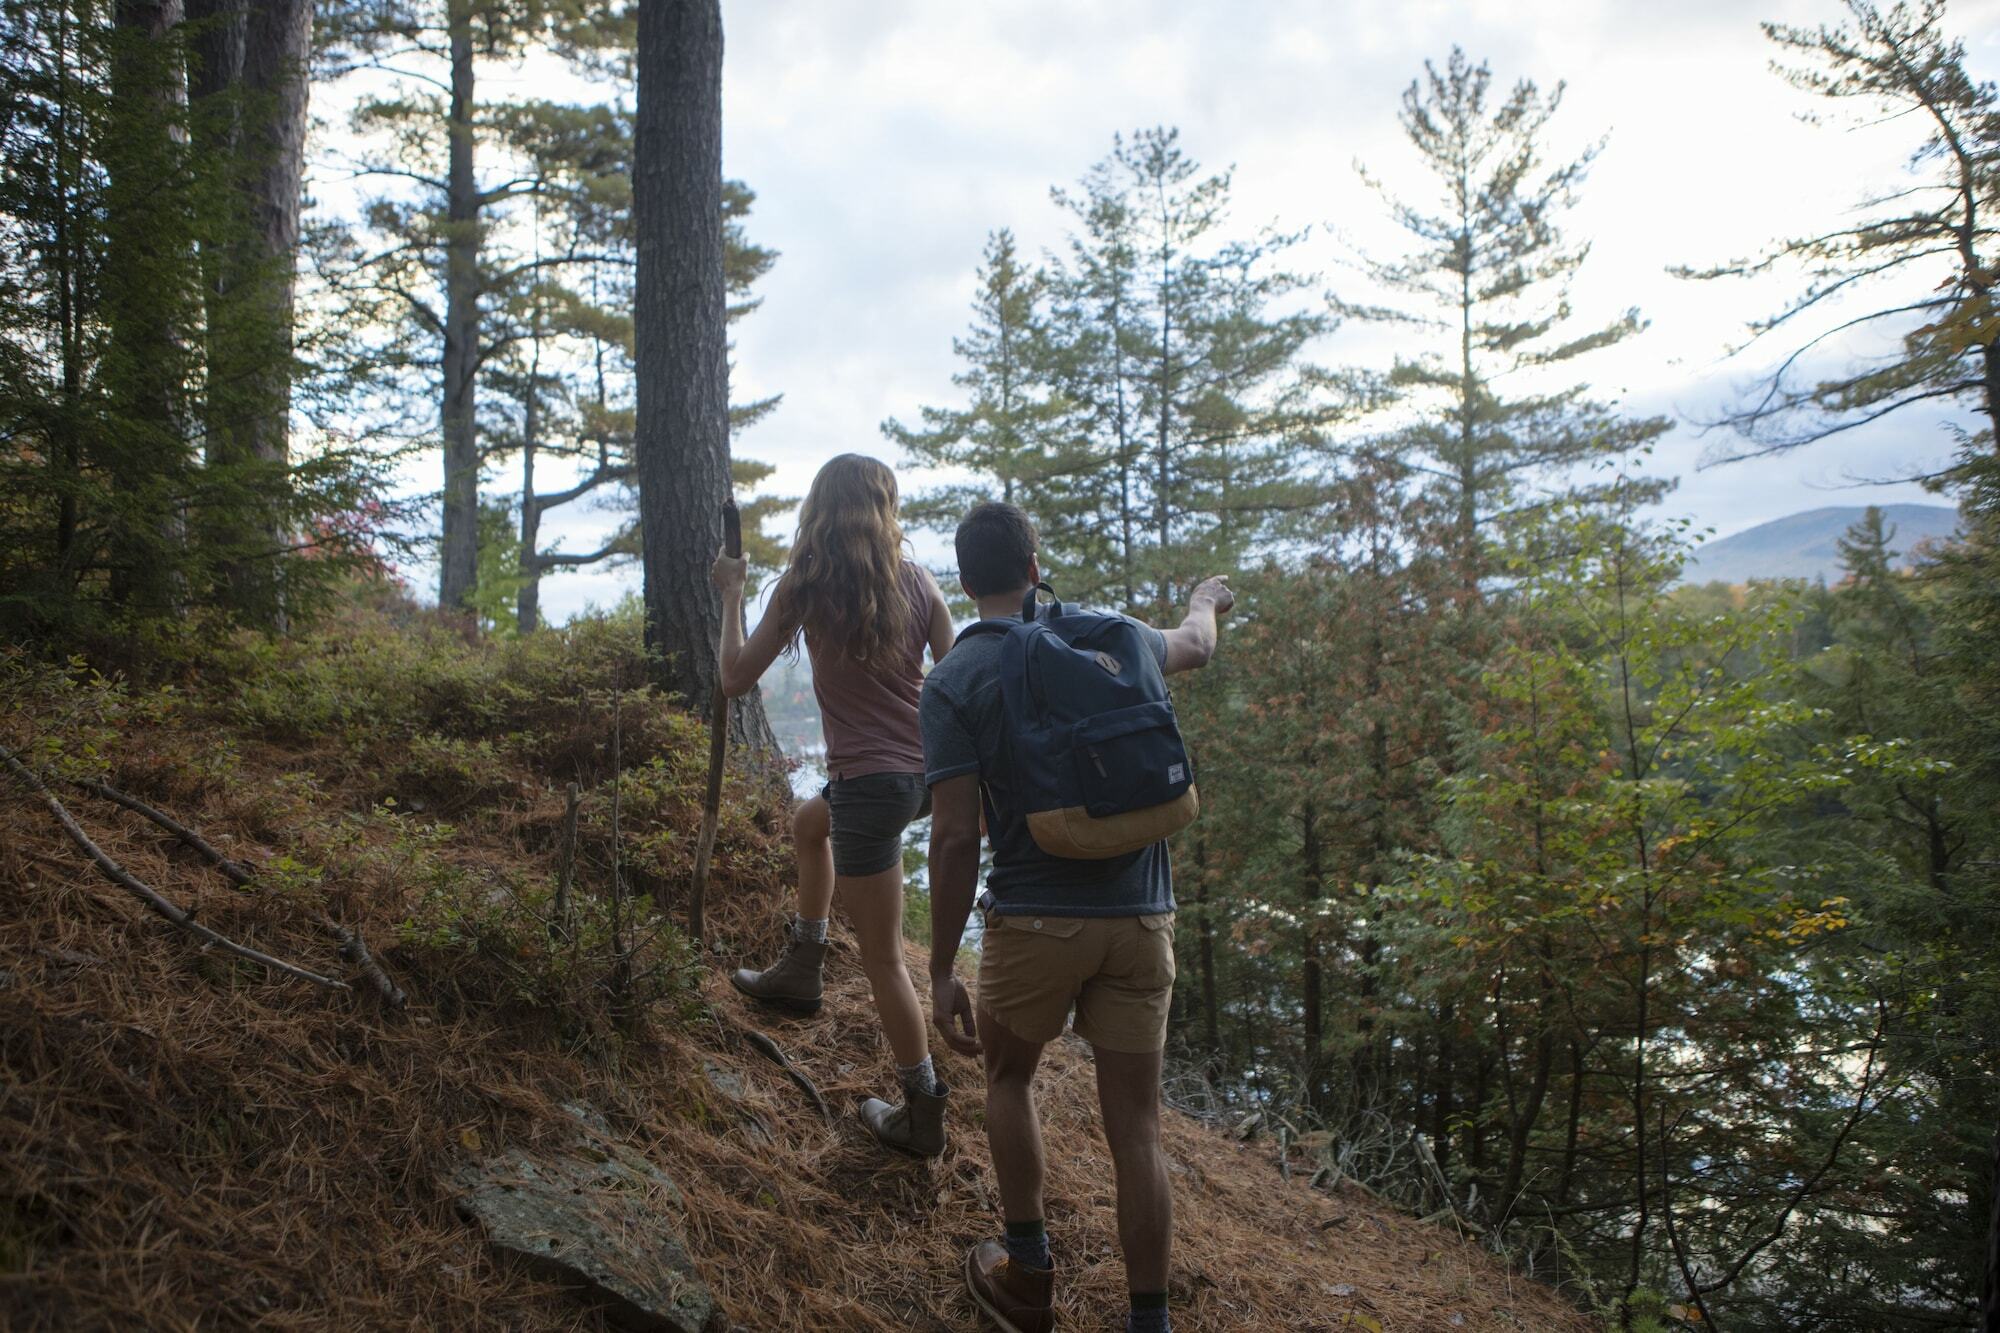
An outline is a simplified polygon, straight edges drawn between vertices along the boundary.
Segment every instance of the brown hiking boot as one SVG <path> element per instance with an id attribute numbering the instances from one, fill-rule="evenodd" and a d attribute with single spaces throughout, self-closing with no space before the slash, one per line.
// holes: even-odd
<path id="1" fill-rule="evenodd" d="M 965 1258 L 966 1285 L 975 1303 L 1006 1333 L 1050 1333 L 1054 1326 L 1052 1270 L 1033 1270 L 1012 1262 L 1003 1243 L 990 1239 L 975 1245 Z"/>
<path id="2" fill-rule="evenodd" d="M 882 1144 L 897 1151 L 920 1157 L 936 1157 L 942 1154 L 945 1144 L 944 1118 L 949 1089 L 939 1080 L 934 1094 L 909 1092 L 903 1105 L 893 1105 L 877 1098 L 868 1098 L 858 1106 L 858 1116 Z"/>
<path id="3" fill-rule="evenodd" d="M 793 934 L 793 928 L 788 926 L 786 950 L 777 963 L 765 970 L 738 969 L 730 975 L 731 984 L 741 993 L 760 1002 L 804 1015 L 816 1014 L 822 1006 L 824 962 L 828 947 L 826 943 L 801 940 Z"/>

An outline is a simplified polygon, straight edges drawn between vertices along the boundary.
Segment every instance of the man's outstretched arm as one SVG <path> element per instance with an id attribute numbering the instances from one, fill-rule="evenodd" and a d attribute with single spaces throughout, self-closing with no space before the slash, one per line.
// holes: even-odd
<path id="1" fill-rule="evenodd" d="M 980 852 L 979 779 L 975 772 L 941 780 L 932 786 L 933 811 L 929 857 L 932 933 L 930 965 L 933 1022 L 951 1048 L 965 1055 L 980 1053 L 969 993 L 955 974 L 955 965 L 965 926 L 975 899 Z"/>
<path id="2" fill-rule="evenodd" d="M 1199 584 L 1191 593 L 1188 611 L 1181 625 L 1164 633 L 1167 651 L 1163 671 L 1170 675 L 1205 667 L 1215 652 L 1218 634 L 1217 618 L 1233 608 L 1234 595 L 1227 585 L 1225 576 L 1212 576 Z"/>

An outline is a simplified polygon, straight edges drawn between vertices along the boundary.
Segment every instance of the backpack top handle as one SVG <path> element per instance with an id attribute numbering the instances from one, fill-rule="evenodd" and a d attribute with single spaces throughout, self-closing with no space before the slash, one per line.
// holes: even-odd
<path id="1" fill-rule="evenodd" d="M 1027 590 L 1023 601 L 1021 618 L 1024 623 L 1031 623 L 1036 619 L 1038 611 L 1036 595 L 1040 592 L 1047 592 L 1051 600 L 1046 616 L 1050 619 L 1060 617 L 1063 613 L 1063 607 L 1050 584 L 1044 581 L 1036 583 Z"/>

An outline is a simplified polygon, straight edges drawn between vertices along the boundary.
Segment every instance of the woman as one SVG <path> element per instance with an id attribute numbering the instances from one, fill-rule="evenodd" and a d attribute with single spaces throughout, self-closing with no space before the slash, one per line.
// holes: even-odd
<path id="1" fill-rule="evenodd" d="M 954 629 L 944 598 L 929 574 L 903 556 L 895 474 L 876 459 L 847 453 L 825 463 L 811 484 L 789 560 L 756 631 L 745 641 L 741 616 L 747 562 L 723 555 L 714 564 L 713 579 L 723 595 L 722 689 L 732 697 L 748 692 L 779 655 L 805 640 L 826 738 L 828 783 L 822 795 L 802 804 L 792 822 L 799 870 L 798 903 L 782 958 L 765 971 L 738 970 L 730 980 L 751 998 L 807 1014 L 819 1010 L 831 896 L 839 892 L 859 938 L 862 960 L 907 1099 L 901 1106 L 870 1098 L 860 1108 L 861 1118 L 886 1146 L 924 1156 L 942 1154 L 945 1086 L 937 1080 L 928 1051 L 925 1020 L 902 957 L 902 836 L 907 824 L 929 812 L 918 717 L 926 645 L 935 661 L 951 647 Z"/>

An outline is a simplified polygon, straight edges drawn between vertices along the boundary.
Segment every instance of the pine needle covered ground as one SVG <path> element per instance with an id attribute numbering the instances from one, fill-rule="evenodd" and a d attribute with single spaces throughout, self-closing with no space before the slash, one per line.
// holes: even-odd
<path id="1" fill-rule="evenodd" d="M 285 978 L 196 943 L 101 875 L 24 786 L 7 777 L 0 795 L 0 1326 L 29 1328 L 598 1328 L 603 1317 L 571 1292 L 494 1256 L 454 1207 L 449 1175 L 469 1157 L 573 1139 L 579 1103 L 679 1185 L 687 1247 L 733 1323 L 747 1330 L 978 1328 L 956 1274 L 965 1247 L 998 1228 L 973 1064 L 943 1057 L 953 1087 L 950 1152 L 935 1165 L 886 1158 L 848 1114 L 855 1097 L 882 1090 L 888 1068 L 851 938 L 836 930 L 827 1009 L 810 1023 L 753 1013 L 650 912 L 654 892 L 675 907 L 691 859 L 705 751 L 698 725 L 642 688 L 636 625 L 613 618 L 504 645 L 474 645 L 417 614 L 358 609 L 323 631 L 282 645 L 240 640 L 187 667 L 170 688 L 130 689 L 80 671 L 0 658 L 0 742 L 38 772 L 103 850 L 212 930 L 355 985 L 343 994 Z M 1178 1207 L 1173 1299 L 1180 1329 L 1586 1330 L 1568 1303 L 1447 1230 L 1280 1175 L 1272 1148 L 1172 1114 L 1165 1133 Z M 1112 1328 L 1124 1307 L 1110 1187 L 1087 1050 L 1059 1043 L 1041 1077 L 1064 1327 Z M 727 793 L 709 915 L 724 957 L 764 959 L 775 942 L 789 867 L 779 787 L 738 770 Z M 96 777 L 174 815 L 258 873 L 238 887 L 162 829 L 73 783 Z M 551 939 L 569 782 L 581 789 L 569 926 Z M 336 930 L 357 931 L 409 1002 L 397 1011 L 340 954 Z M 640 909 L 614 922 L 608 910 L 616 766 L 618 839 Z M 745 1033 L 773 1035 L 832 1107 L 829 1121 Z"/>

